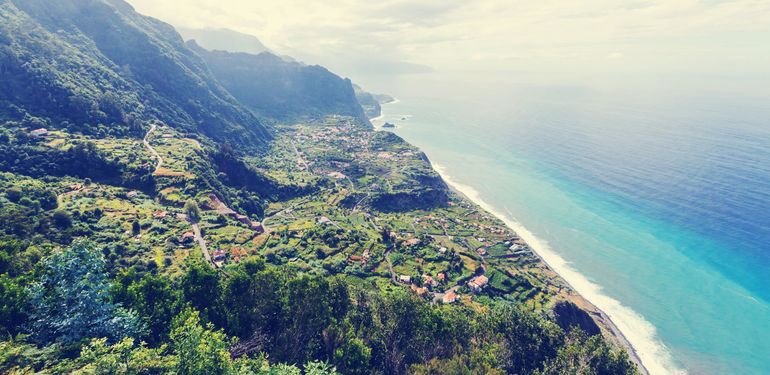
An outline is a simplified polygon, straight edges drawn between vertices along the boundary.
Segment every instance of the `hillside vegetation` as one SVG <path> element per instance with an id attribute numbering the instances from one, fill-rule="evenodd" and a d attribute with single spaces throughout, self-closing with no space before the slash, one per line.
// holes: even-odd
<path id="1" fill-rule="evenodd" d="M 185 45 L 171 26 L 141 15 L 121 0 L 0 0 L 0 374 L 88 374 L 504 374 L 632 374 L 638 372 L 626 353 L 614 343 L 599 315 L 537 257 L 522 239 L 497 219 L 448 188 L 423 153 L 394 134 L 374 131 L 356 101 L 351 83 L 320 68 L 278 63 L 265 71 L 258 60 L 273 56 L 224 55 Z M 257 91 L 260 99 L 253 103 L 232 88 L 206 54 L 241 63 L 243 90 Z M 275 82 L 293 83 L 282 90 Z"/>

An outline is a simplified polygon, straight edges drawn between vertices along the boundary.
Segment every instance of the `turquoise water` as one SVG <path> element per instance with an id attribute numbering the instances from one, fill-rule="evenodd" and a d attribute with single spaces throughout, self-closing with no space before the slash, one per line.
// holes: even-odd
<path id="1" fill-rule="evenodd" d="M 515 219 L 552 251 L 601 290 L 584 289 L 590 300 L 605 301 L 610 314 L 637 348 L 651 371 L 664 374 L 681 370 L 696 374 L 770 374 L 770 154 L 770 127 L 766 122 L 770 110 L 760 101 L 730 99 L 714 94 L 656 91 L 629 92 L 581 87 L 511 88 L 495 91 L 465 87 L 425 89 L 430 83 L 411 84 L 392 88 L 401 102 L 385 106 L 385 120 L 397 124 L 395 132 L 424 150 L 435 164 L 455 182 L 472 187 L 494 210 Z M 628 308 L 614 308 L 616 301 Z"/>

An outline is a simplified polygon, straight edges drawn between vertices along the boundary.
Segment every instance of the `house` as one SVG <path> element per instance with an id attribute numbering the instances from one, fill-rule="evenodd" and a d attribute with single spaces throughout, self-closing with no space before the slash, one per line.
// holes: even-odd
<path id="1" fill-rule="evenodd" d="M 402 244 L 402 245 L 407 247 L 419 245 L 421 241 L 417 238 L 411 238 L 407 240 L 405 240 Z"/>
<path id="2" fill-rule="evenodd" d="M 352 255 L 349 257 L 349 261 L 354 262 L 359 262 L 363 261 L 364 258 L 362 256 L 356 255 Z"/>
<path id="3" fill-rule="evenodd" d="M 442 300 L 443 303 L 447 304 L 456 302 L 459 298 L 459 297 L 455 292 L 450 290 L 443 295 Z"/>
<path id="4" fill-rule="evenodd" d="M 443 247 L 441 247 L 437 250 L 442 254 L 446 253 L 447 252 L 447 248 L 442 246 Z"/>
<path id="5" fill-rule="evenodd" d="M 138 192 L 134 190 L 130 191 L 125 195 L 129 198 L 133 198 L 138 196 Z"/>
<path id="6" fill-rule="evenodd" d="M 476 250 L 479 255 L 483 256 L 487 255 L 487 251 L 485 247 L 480 247 Z"/>
<path id="7" fill-rule="evenodd" d="M 40 129 L 36 129 L 29 132 L 30 136 L 37 138 L 40 137 L 46 136 L 48 133 L 47 129 L 45 128 L 38 128 Z"/>
<path id="8" fill-rule="evenodd" d="M 218 249 L 213 252 L 212 256 L 212 260 L 216 263 L 221 263 L 225 261 L 226 259 L 226 253 L 224 250 Z"/>
<path id="9" fill-rule="evenodd" d="M 445 273 L 441 272 L 443 273 L 439 273 L 436 278 L 439 282 L 441 282 L 445 281 L 446 277 Z"/>
<path id="10" fill-rule="evenodd" d="M 415 292 L 418 296 L 422 297 L 426 296 L 428 292 L 427 288 L 423 287 L 417 287 L 416 285 L 412 284 L 411 283 L 410 289 Z"/>
<path id="11" fill-rule="evenodd" d="M 431 275 L 423 274 L 422 276 L 424 281 L 424 285 L 425 285 L 432 288 L 432 287 L 436 287 L 438 284 L 439 283 L 430 276 Z"/>
<path id="12" fill-rule="evenodd" d="M 407 275 L 400 275 L 399 278 L 399 282 L 407 284 L 411 283 L 411 277 Z"/>
<path id="13" fill-rule="evenodd" d="M 193 232 L 191 231 L 186 231 L 188 232 L 184 232 L 180 238 L 180 242 L 183 244 L 186 244 L 192 242 L 195 238 L 195 236 Z"/>
<path id="14" fill-rule="evenodd" d="M 475 293 L 476 293 L 480 292 L 482 288 L 488 284 L 488 279 L 485 275 L 481 275 L 474 278 L 470 281 L 467 284 L 471 290 Z"/>
<path id="15" fill-rule="evenodd" d="M 165 211 L 154 211 L 153 214 L 153 218 L 158 219 L 162 219 L 166 217 L 167 216 L 167 212 Z"/>
<path id="16" fill-rule="evenodd" d="M 329 224 L 333 222 L 328 218 L 324 216 L 320 216 L 322 217 L 319 217 L 317 221 L 318 221 L 319 224 Z"/>

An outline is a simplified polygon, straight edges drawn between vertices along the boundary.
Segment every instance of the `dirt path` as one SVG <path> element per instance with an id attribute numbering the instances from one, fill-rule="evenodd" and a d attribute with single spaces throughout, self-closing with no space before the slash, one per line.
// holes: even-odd
<path id="1" fill-rule="evenodd" d="M 200 228 L 198 223 L 191 222 L 194 234 L 195 240 L 197 241 L 201 248 L 205 259 L 208 264 L 213 265 L 211 257 L 204 239 L 203 239 Z"/>
<path id="2" fill-rule="evenodd" d="M 163 159 L 157 151 L 151 146 L 149 142 L 149 138 L 151 134 L 156 128 L 156 124 L 152 123 L 148 131 L 145 135 L 143 141 L 144 146 L 146 147 L 157 161 L 156 163 L 155 172 L 156 172 L 161 168 L 163 163 Z"/>
<path id="3" fill-rule="evenodd" d="M 389 253 L 391 252 L 392 248 L 390 248 L 384 253 L 384 257 L 387 263 L 389 271 L 391 275 L 391 279 L 393 283 L 397 283 L 397 279 L 393 267 L 391 260 L 389 258 Z M 394 249 L 395 245 L 393 245 Z"/>
<path id="4" fill-rule="evenodd" d="M 303 157 L 296 146 L 296 145 L 292 139 L 290 142 L 297 156 L 299 161 L 304 165 L 306 171 L 311 172 L 308 164 Z"/>

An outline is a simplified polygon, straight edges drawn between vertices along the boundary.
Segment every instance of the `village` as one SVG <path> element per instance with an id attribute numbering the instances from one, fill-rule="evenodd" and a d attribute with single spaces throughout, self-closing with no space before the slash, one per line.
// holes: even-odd
<path id="1" fill-rule="evenodd" d="M 345 117 L 330 116 L 321 121 L 280 126 L 276 139 L 265 153 L 243 158 L 250 167 L 282 185 L 314 186 L 312 193 L 283 200 L 266 201 L 263 217 L 250 216 L 231 208 L 216 193 L 190 189 L 198 183 L 201 143 L 161 124 L 153 125 L 141 142 L 121 144 L 106 142 L 96 145 L 118 157 L 134 157 L 138 167 L 152 169 L 158 193 L 154 199 L 145 192 L 94 184 L 87 186 L 75 182 L 63 188 L 59 198 L 63 206 L 70 208 L 99 206 L 112 224 L 100 219 L 100 230 L 107 236 L 111 225 L 123 231 L 112 230 L 114 236 L 127 236 L 127 247 L 139 262 L 153 259 L 150 265 L 171 273 L 181 272 L 186 258 L 197 257 L 222 270 L 250 256 L 261 255 L 269 262 L 313 273 L 337 274 L 367 282 L 383 290 L 406 288 L 419 296 L 438 303 L 472 303 L 477 298 L 499 296 L 540 308 L 556 295 L 566 290 L 565 285 L 552 285 L 558 281 L 521 239 L 501 222 L 445 186 L 422 153 L 391 133 L 373 131 Z M 54 147 L 64 147 L 70 135 L 41 129 L 29 134 Z M 191 199 L 200 208 L 200 217 L 193 221 L 182 206 Z M 415 208 L 377 205 L 394 197 Z M 409 200 L 418 196 L 438 196 L 434 201 Z M 128 155 L 142 150 L 142 157 Z"/>

